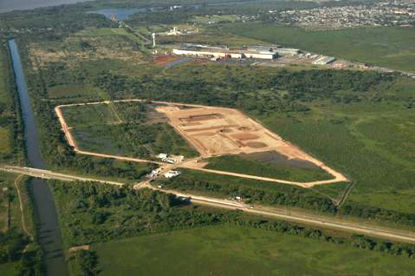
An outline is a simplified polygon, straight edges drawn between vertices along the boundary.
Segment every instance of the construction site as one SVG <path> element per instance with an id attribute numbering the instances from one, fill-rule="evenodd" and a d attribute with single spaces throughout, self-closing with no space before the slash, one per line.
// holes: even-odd
<path id="1" fill-rule="evenodd" d="M 178 161 L 170 162 L 167 154 L 160 154 L 154 158 L 161 158 L 161 162 L 148 159 L 117 155 L 81 150 L 68 125 L 62 112 L 62 108 L 82 106 L 109 105 L 109 101 L 97 102 L 56 106 L 55 110 L 68 142 L 78 154 L 109 158 L 133 162 L 146 163 L 155 163 L 170 170 L 177 168 L 184 168 L 203 171 L 216 174 L 229 175 L 244 178 L 253 179 L 300 186 L 306 188 L 316 185 L 328 184 L 349 181 L 344 175 L 329 167 L 322 162 L 303 151 L 298 147 L 292 144 L 266 128 L 261 124 L 236 109 L 167 102 L 152 101 L 151 104 L 157 112 L 166 116 L 169 124 L 193 147 L 199 152 L 200 157 L 184 159 L 181 155 Z M 288 160 L 292 160 L 309 163 L 331 175 L 332 179 L 318 180 L 306 182 L 292 181 L 285 179 L 278 179 L 261 175 L 253 175 L 206 168 L 210 157 L 244 154 L 262 153 L 274 152 L 284 157 Z M 125 100 L 113 101 L 113 103 L 128 102 L 143 102 L 139 99 L 129 99 Z"/>
<path id="2" fill-rule="evenodd" d="M 283 153 L 290 158 L 304 158 L 304 153 L 295 148 L 290 148 L 288 144 L 282 140 L 282 138 L 268 130 L 260 124 L 237 110 L 228 108 L 212 107 L 205 107 L 189 108 L 183 109 L 176 105 L 156 107 L 156 111 L 166 114 L 171 125 L 193 145 L 198 150 L 202 157 L 207 157 L 223 155 L 269 151 L 275 150 Z"/>

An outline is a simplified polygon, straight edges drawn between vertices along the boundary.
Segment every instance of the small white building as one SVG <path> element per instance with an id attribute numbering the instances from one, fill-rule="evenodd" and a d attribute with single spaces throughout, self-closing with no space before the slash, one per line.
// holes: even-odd
<path id="1" fill-rule="evenodd" d="M 161 168 L 159 168 L 152 170 L 149 174 L 145 175 L 149 178 L 154 178 L 158 176 L 161 170 Z"/>
<path id="2" fill-rule="evenodd" d="M 329 64 L 335 61 L 336 59 L 333 57 L 321 56 L 321 57 L 314 61 L 313 60 L 313 64 L 318 65 L 324 65 Z"/>
<path id="3" fill-rule="evenodd" d="M 172 178 L 177 176 L 181 174 L 181 172 L 179 171 L 172 170 L 167 172 L 163 175 L 167 178 Z"/>
<path id="4" fill-rule="evenodd" d="M 168 156 L 168 154 L 164 153 L 159 153 L 157 156 L 157 158 L 162 159 L 169 157 Z"/>

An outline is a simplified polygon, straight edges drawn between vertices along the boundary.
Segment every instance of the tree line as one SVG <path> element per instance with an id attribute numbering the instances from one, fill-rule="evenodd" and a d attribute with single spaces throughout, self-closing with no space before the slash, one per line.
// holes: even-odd
<path id="1" fill-rule="evenodd" d="M 240 211 L 234 211 L 208 208 L 193 206 L 185 199 L 178 198 L 174 195 L 148 190 L 141 190 L 137 191 L 123 187 L 117 187 L 106 185 L 96 185 L 92 183 L 75 185 L 50 180 L 56 200 L 61 207 L 60 214 L 65 229 L 63 233 L 71 233 L 63 237 L 72 245 L 87 244 L 95 242 L 100 242 L 151 233 L 168 231 L 206 225 L 223 224 L 231 224 L 257 228 L 324 241 L 337 244 L 342 244 L 363 249 L 383 252 L 394 255 L 402 255 L 415 259 L 415 245 L 386 241 L 361 235 L 336 233 L 332 231 L 326 231 L 307 226 L 300 226 L 287 222 L 270 219 L 259 218 Z M 104 219 L 95 219 L 97 212 L 107 214 Z M 75 199 L 73 203 L 68 203 L 62 206 L 62 201 L 68 201 Z"/>

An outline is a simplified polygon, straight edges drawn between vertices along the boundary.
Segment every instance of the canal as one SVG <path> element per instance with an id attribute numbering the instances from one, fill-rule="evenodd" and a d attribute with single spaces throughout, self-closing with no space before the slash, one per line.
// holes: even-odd
<path id="1" fill-rule="evenodd" d="M 63 248 L 56 209 L 53 197 L 48 185 L 44 180 L 32 178 L 30 184 L 32 188 L 33 199 L 38 221 L 37 222 L 37 231 L 40 244 L 44 252 L 44 261 L 48 275 L 67 275 L 67 268 L 63 252 Z M 41 169 L 45 169 L 45 163 L 41 156 L 40 147 L 40 143 L 35 118 L 31 106 L 31 101 L 28 92 L 21 60 L 17 45 L 14 39 L 8 42 L 11 55 L 12 65 L 14 72 L 24 126 L 25 146 L 29 163 L 30 166 Z"/>

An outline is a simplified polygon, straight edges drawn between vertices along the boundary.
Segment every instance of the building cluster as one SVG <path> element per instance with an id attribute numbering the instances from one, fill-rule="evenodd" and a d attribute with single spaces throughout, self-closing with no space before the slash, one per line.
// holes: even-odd
<path id="1" fill-rule="evenodd" d="M 172 178 L 177 176 L 181 174 L 181 171 L 175 170 L 170 170 L 163 174 L 164 177 L 167 178 Z M 151 178 L 153 179 L 158 177 L 162 171 L 162 170 L 159 166 L 159 168 L 153 170 L 148 174 L 146 176 L 147 178 Z"/>
<path id="2" fill-rule="evenodd" d="M 204 45 L 189 45 L 189 44 L 180 48 L 176 48 L 172 50 L 172 54 L 183 56 L 199 58 L 208 58 L 216 60 L 229 58 L 232 59 L 251 59 L 272 60 L 277 58 L 280 56 L 292 56 L 296 55 L 300 53 L 299 49 L 290 48 L 286 48 L 280 47 L 276 45 L 266 46 L 252 46 L 242 49 L 230 49 L 226 47 L 215 47 Z"/>
<path id="3" fill-rule="evenodd" d="M 198 44 L 188 44 L 183 45 L 181 48 L 176 48 L 172 50 L 172 54 L 182 56 L 197 58 L 208 58 L 212 60 L 235 59 L 245 59 L 268 60 L 270 61 L 275 60 L 281 57 L 284 58 L 284 57 L 308 60 L 314 64 L 319 65 L 326 65 L 335 62 L 336 58 L 301 51 L 301 50 L 294 48 L 289 48 L 281 47 L 278 45 L 257 45 L 249 46 L 243 49 L 233 49 L 231 50 L 225 46 L 213 46 Z"/>
<path id="4" fill-rule="evenodd" d="M 354 5 L 335 7 L 326 7 L 311 9 L 297 10 L 275 11 L 271 10 L 268 12 L 273 21 L 283 24 L 296 25 L 310 29 L 337 29 L 350 27 L 367 26 L 387 26 L 406 25 L 411 26 L 415 24 L 415 1 L 409 0 L 387 0 L 389 1 L 376 2 L 372 4 L 362 5 Z"/>

